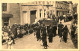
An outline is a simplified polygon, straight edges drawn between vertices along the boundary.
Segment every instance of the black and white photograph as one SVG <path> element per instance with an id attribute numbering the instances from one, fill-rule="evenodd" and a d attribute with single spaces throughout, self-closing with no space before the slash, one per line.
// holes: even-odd
<path id="1" fill-rule="evenodd" d="M 77 8 L 78 10 L 78 4 L 77 2 L 69 1 L 31 1 L 33 2 L 19 3 L 2 3 L 2 19 L 1 17 L 2 21 L 2 43 L 1 41 L 2 45 L 2 49 L 78 49 L 78 13 Z"/>

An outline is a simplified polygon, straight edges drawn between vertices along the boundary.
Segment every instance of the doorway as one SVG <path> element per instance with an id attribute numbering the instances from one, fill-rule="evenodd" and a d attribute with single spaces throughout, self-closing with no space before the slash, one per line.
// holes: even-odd
<path id="1" fill-rule="evenodd" d="M 36 18 L 36 10 L 32 11 L 30 11 L 30 24 L 34 23 Z"/>

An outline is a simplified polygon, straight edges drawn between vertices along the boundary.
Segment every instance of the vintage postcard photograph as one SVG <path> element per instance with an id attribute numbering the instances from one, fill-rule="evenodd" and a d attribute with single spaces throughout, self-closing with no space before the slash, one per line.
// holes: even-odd
<path id="1" fill-rule="evenodd" d="M 52 0 L 54 1 L 36 1 L 21 3 L 1 3 L 2 13 L 2 18 L 1 16 L 2 22 L 2 36 L 1 34 L 2 40 L 1 38 L 2 42 L 1 42 L 2 44 L 2 49 L 78 49 L 78 10 L 77 12 L 78 8 L 78 4 L 79 6 L 78 2 L 68 1 L 56 1 Z"/>

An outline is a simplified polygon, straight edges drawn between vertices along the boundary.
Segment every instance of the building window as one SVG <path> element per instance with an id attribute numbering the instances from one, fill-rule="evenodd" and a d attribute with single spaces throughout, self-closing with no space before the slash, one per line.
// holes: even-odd
<path id="1" fill-rule="evenodd" d="M 2 11 L 7 11 L 7 3 L 2 3 Z"/>
<path id="2" fill-rule="evenodd" d="M 41 19 L 41 14 L 42 10 L 40 10 L 40 17 Z"/>

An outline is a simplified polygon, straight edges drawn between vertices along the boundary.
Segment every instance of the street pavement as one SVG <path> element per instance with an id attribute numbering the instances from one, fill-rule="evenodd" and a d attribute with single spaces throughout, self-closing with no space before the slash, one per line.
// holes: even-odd
<path id="1" fill-rule="evenodd" d="M 16 43 L 11 46 L 11 49 L 44 49 L 44 47 L 42 45 L 42 41 L 37 41 L 36 36 L 35 37 L 33 32 L 32 34 L 28 35 L 24 35 L 24 37 L 23 38 L 19 38 L 15 39 L 15 41 Z M 53 42 L 51 43 L 48 42 L 48 38 L 47 41 L 47 43 L 49 47 L 47 48 L 50 49 L 75 49 L 74 45 L 73 44 L 69 34 L 68 33 L 68 38 L 67 43 L 66 43 L 62 41 L 60 43 L 60 39 L 59 36 L 55 36 L 53 39 Z M 65 22 L 67 23 L 63 22 L 62 21 L 63 24 L 68 26 L 69 32 L 70 30 L 70 26 L 71 22 Z M 7 45 L 5 44 L 3 45 L 2 46 L 3 49 L 7 49 Z"/>

